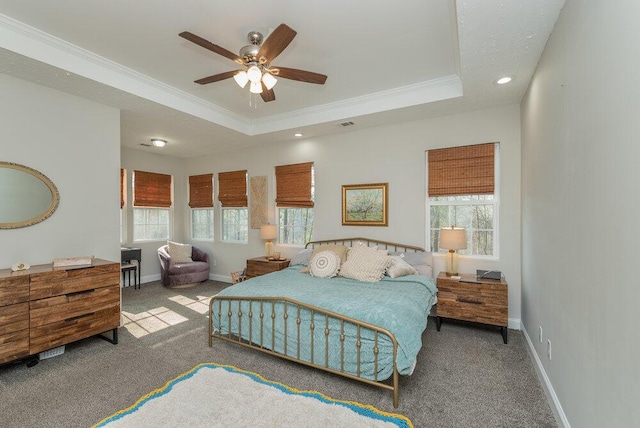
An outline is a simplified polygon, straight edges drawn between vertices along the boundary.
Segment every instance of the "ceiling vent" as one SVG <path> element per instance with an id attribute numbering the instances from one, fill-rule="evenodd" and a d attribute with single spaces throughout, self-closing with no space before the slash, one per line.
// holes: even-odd
<path id="1" fill-rule="evenodd" d="M 354 122 L 350 121 L 345 122 L 338 124 L 343 127 L 346 127 L 354 125 Z"/>

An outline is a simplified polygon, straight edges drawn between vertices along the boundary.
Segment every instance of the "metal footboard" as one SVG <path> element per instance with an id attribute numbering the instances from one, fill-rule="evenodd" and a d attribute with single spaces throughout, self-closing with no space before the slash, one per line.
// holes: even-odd
<path id="1" fill-rule="evenodd" d="M 398 346 L 395 336 L 386 329 L 339 314 L 283 297 L 214 296 L 209 303 L 209 346 L 212 347 L 214 337 L 258 350 L 262 352 L 386 389 L 393 391 L 393 406 L 398 408 L 398 384 L 399 376 L 396 362 Z M 392 386 L 378 379 L 379 347 L 381 340 L 387 340 L 393 345 L 393 359 Z M 362 353 L 373 354 L 373 379 L 363 377 L 362 369 Z M 333 346 L 339 346 L 339 367 L 331 367 L 329 349 Z M 345 370 L 345 356 L 353 357 L 355 352 L 356 366 L 355 373 Z M 350 333 L 355 332 L 355 350 L 345 344 L 345 333 L 348 329 Z M 277 351 L 278 346 L 274 346 L 277 340 L 283 343 L 282 352 Z M 309 345 L 311 349 L 301 349 L 301 342 Z M 303 322 L 302 317 L 310 314 L 309 322 Z M 316 347 L 322 351 L 324 355 L 317 356 Z M 373 348 L 363 349 L 365 345 Z M 341 342 L 336 345 L 332 340 Z M 308 351 L 310 358 L 305 358 Z M 226 328 L 222 327 L 226 321 Z"/>

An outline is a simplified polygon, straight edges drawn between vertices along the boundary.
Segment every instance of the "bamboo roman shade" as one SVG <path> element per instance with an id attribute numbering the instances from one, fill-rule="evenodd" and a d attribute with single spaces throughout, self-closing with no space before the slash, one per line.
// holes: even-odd
<path id="1" fill-rule="evenodd" d="M 137 207 L 169 208 L 172 204 L 171 191 L 172 176 L 170 175 L 139 171 L 134 171 L 134 198 L 133 205 Z"/>
<path id="2" fill-rule="evenodd" d="M 311 208 L 315 205 L 312 199 L 312 178 L 313 162 L 288 165 L 276 166 L 276 205 L 279 207 L 290 207 Z"/>
<path id="3" fill-rule="evenodd" d="M 189 206 L 192 208 L 213 208 L 213 174 L 204 174 L 202 175 L 189 176 Z"/>
<path id="4" fill-rule="evenodd" d="M 125 170 L 121 168 L 120 173 L 120 206 L 121 210 L 123 208 L 125 203 L 124 192 L 125 172 Z"/>
<path id="5" fill-rule="evenodd" d="M 247 173 L 246 169 L 241 171 L 224 172 L 218 174 L 218 199 L 223 207 L 248 207 L 247 188 Z"/>
<path id="6" fill-rule="evenodd" d="M 428 196 L 446 196 L 480 194 L 493 194 L 495 186 L 494 179 L 495 147 L 494 143 L 431 150 L 428 151 Z"/>

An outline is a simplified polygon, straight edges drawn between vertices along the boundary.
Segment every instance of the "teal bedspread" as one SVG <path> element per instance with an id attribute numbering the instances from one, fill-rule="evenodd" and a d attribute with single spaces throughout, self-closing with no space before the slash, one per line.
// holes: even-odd
<path id="1" fill-rule="evenodd" d="M 382 281 L 373 283 L 357 281 L 340 277 L 330 278 L 316 278 L 299 272 L 301 266 L 293 266 L 278 272 L 250 279 L 227 288 L 218 296 L 275 297 L 285 297 L 366 322 L 386 329 L 393 333 L 398 343 L 397 367 L 400 374 L 410 374 L 417 355 L 422 345 L 421 339 L 437 289 L 432 278 L 419 275 L 412 275 L 393 279 L 385 276 Z M 355 328 L 345 328 L 344 350 L 340 338 L 342 325 L 336 320 L 331 318 L 327 324 L 325 317 L 315 313 L 313 335 L 309 334 L 311 323 L 311 313 L 301 313 L 301 330 L 306 332 L 300 336 L 300 359 L 325 366 L 325 326 L 329 332 L 329 359 L 326 364 L 331 368 L 356 374 L 358 333 Z M 298 327 L 293 309 L 288 308 L 289 318 L 283 319 L 284 305 L 276 304 L 273 309 L 276 315 L 272 324 L 272 308 L 270 304 L 262 307 L 264 330 L 263 338 L 259 338 L 260 318 L 260 304 L 254 301 L 250 310 L 254 313 L 251 323 L 251 341 L 274 351 L 296 357 L 298 345 L 296 336 L 293 341 L 291 335 Z M 361 329 L 360 376 L 374 380 L 374 370 L 378 373 L 377 380 L 384 380 L 393 374 L 393 345 L 386 337 L 378 336 L 378 365 L 374 365 L 374 334 L 369 330 Z M 212 317 L 215 331 L 225 334 L 229 331 L 229 309 L 235 314 L 231 318 L 231 333 L 249 341 L 249 303 L 240 304 L 243 315 L 241 323 L 237 322 L 236 314 L 239 305 L 235 303 L 229 308 L 225 301 L 220 316 L 218 303 L 214 304 Z M 288 333 L 285 350 L 284 330 L 286 322 Z M 344 354 L 345 366 L 341 368 L 340 355 Z M 313 336 L 314 352 L 311 356 L 311 336 Z M 238 332 L 239 323 L 242 331 Z"/>

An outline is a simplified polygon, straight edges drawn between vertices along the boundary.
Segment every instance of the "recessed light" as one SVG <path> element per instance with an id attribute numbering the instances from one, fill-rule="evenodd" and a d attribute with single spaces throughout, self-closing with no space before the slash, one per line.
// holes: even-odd
<path id="1" fill-rule="evenodd" d="M 301 133 L 295 133 L 294 136 L 297 137 L 301 137 L 304 135 Z"/>
<path id="2" fill-rule="evenodd" d="M 165 140 L 159 139 L 151 139 L 152 144 L 156 147 L 163 147 L 165 146 L 167 142 Z"/>
<path id="3" fill-rule="evenodd" d="M 513 80 L 513 77 L 509 76 L 505 76 L 496 80 L 495 83 L 500 85 L 509 83 L 510 82 Z"/>

